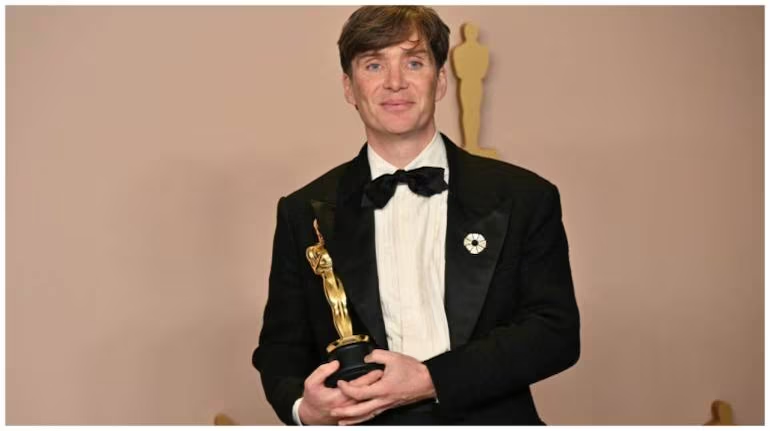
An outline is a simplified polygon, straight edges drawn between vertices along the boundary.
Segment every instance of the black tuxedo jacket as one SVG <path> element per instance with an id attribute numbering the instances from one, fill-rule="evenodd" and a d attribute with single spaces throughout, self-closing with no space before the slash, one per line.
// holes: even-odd
<path id="1" fill-rule="evenodd" d="M 416 424 L 541 424 L 528 386 L 572 366 L 579 357 L 579 317 L 574 292 L 557 188 L 530 171 L 499 161 L 469 155 L 444 136 L 450 173 L 447 216 L 445 292 L 445 308 L 449 327 L 451 350 L 426 361 L 440 402 L 431 401 L 387 411 L 369 423 Z M 338 338 L 333 325 L 330 308 L 325 298 L 320 277 L 313 273 L 305 257 L 305 248 L 318 242 L 311 222 L 318 217 L 337 276 L 343 281 L 355 333 L 369 334 L 378 348 L 388 349 L 378 290 L 373 210 L 361 207 L 362 189 L 371 179 L 365 145 L 357 157 L 279 201 L 268 296 L 259 343 L 251 360 L 260 373 L 266 396 L 282 421 L 292 425 L 291 407 L 302 394 L 304 379 L 325 360 L 327 344 Z M 482 253 L 471 254 L 463 244 L 468 233 L 481 233 L 488 242 Z"/>

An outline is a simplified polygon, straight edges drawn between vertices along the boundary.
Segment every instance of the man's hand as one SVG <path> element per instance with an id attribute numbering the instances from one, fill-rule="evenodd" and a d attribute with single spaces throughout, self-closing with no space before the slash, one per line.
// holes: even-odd
<path id="1" fill-rule="evenodd" d="M 311 425 L 329 425 L 338 423 L 338 418 L 331 416 L 331 410 L 339 407 L 356 405 L 357 401 L 342 393 L 339 388 L 327 388 L 324 384 L 325 379 L 335 372 L 339 367 L 339 362 L 335 360 L 320 366 L 305 380 L 303 398 L 299 407 L 299 417 L 302 424 Z M 367 386 L 379 380 L 383 374 L 382 370 L 375 370 L 350 382 L 345 382 L 349 387 Z"/>
<path id="2" fill-rule="evenodd" d="M 338 425 L 349 425 L 369 420 L 386 410 L 425 399 L 433 398 L 436 394 L 432 379 L 426 366 L 415 358 L 402 354 L 384 350 L 376 349 L 365 358 L 365 362 L 374 362 L 384 364 L 385 368 L 382 378 L 368 385 L 350 383 L 342 381 L 338 382 L 338 387 L 343 395 L 358 402 L 350 405 L 340 405 L 331 410 L 331 415 L 339 420 Z"/>

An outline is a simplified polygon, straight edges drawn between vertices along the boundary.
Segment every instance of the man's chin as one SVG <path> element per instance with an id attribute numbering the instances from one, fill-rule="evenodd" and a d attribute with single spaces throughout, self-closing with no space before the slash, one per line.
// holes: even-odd
<path id="1" fill-rule="evenodd" d="M 413 122 L 408 124 L 393 124 L 384 128 L 385 132 L 391 135 L 402 137 L 406 137 L 419 134 L 420 130 Z"/>
<path id="2" fill-rule="evenodd" d="M 380 124 L 379 127 L 369 129 L 371 132 L 383 138 L 393 138 L 402 139 L 421 136 L 426 133 L 429 126 L 418 126 L 413 120 L 412 122 Z"/>

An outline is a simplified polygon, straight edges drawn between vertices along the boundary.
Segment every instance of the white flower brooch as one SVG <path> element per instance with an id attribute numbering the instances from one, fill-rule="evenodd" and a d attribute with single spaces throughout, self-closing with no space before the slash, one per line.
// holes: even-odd
<path id="1" fill-rule="evenodd" d="M 468 251 L 472 254 L 478 254 L 482 252 L 486 247 L 486 240 L 482 234 L 476 233 L 470 233 L 465 237 L 464 241 L 464 245 Z"/>

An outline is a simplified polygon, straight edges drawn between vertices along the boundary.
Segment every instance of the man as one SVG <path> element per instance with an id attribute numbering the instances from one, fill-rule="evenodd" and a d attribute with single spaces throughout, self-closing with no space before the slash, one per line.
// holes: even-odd
<path id="1" fill-rule="evenodd" d="M 557 188 L 532 172 L 505 163 L 469 155 L 436 130 L 434 119 L 435 103 L 445 96 L 447 85 L 448 28 L 430 7 L 370 7 L 359 8 L 346 22 L 339 40 L 345 99 L 358 110 L 368 141 L 358 156 L 279 201 L 268 297 L 259 346 L 253 354 L 253 364 L 260 372 L 266 397 L 285 424 L 541 424 L 528 386 L 574 365 L 579 355 L 579 321 Z M 318 242 L 312 224 L 320 208 L 333 215 L 333 227 L 323 233 L 338 277 L 343 281 L 355 333 L 369 334 L 377 348 L 365 359 L 386 366 L 349 382 L 340 381 L 336 388 L 326 388 L 322 382 L 340 367 L 336 360 L 325 364 L 327 344 L 338 338 L 320 281 L 305 259 L 305 248 Z"/>

